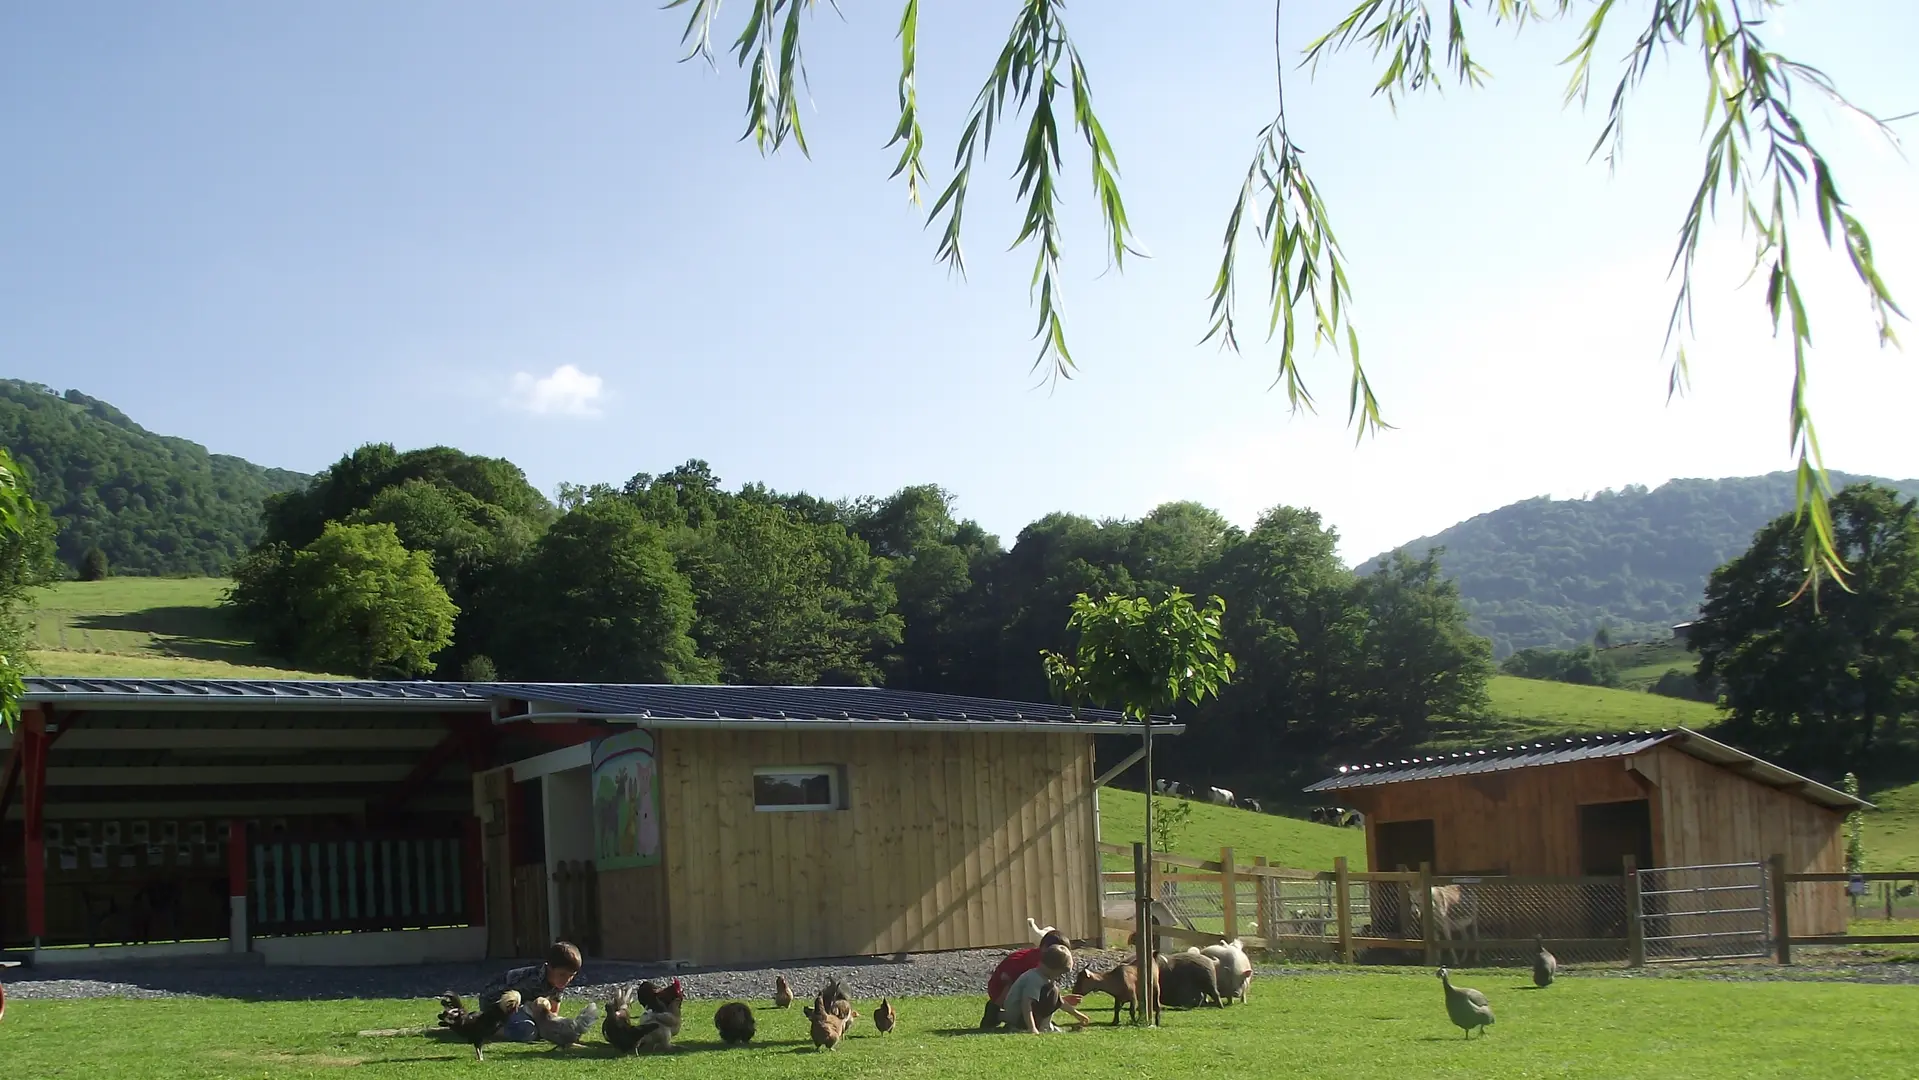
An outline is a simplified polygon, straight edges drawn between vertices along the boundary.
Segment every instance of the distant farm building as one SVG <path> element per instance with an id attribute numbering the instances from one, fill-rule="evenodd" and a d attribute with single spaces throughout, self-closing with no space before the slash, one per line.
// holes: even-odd
<path id="1" fill-rule="evenodd" d="M 1621 733 L 1340 769 L 1340 774 L 1307 788 L 1364 812 L 1369 867 L 1377 871 L 1418 870 L 1423 864 L 1439 875 L 1619 876 L 1627 857 L 1640 869 L 1761 862 L 1783 854 L 1788 873 L 1843 873 L 1845 814 L 1867 803 L 1685 728 L 1662 731 Z M 1846 931 L 1846 902 L 1840 889 L 1794 885 L 1788 899 L 1795 934 L 1838 934 Z"/>
<path id="2" fill-rule="evenodd" d="M 1693 633 L 1697 625 L 1693 620 L 1672 625 L 1670 629 L 1673 640 L 1689 648 L 1691 647 Z"/>
<path id="3" fill-rule="evenodd" d="M 90 953 L 61 946 L 114 945 L 148 953 L 247 950 L 273 963 L 379 963 L 537 955 L 555 935 L 577 940 L 595 957 L 719 963 L 1002 946 L 1026 939 L 1027 916 L 1041 917 L 1074 938 L 1100 935 L 1094 736 L 1139 730 L 1102 711 L 861 688 L 33 678 L 20 731 L 0 739 L 0 948 L 35 948 L 46 962 Z"/>

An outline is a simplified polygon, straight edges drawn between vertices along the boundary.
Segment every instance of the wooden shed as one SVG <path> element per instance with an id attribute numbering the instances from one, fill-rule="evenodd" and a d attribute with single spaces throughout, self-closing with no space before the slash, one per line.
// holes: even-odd
<path id="1" fill-rule="evenodd" d="M 1618 875 L 1629 855 L 1641 869 L 1761 862 L 1783 854 L 1788 873 L 1843 873 L 1842 823 L 1847 813 L 1870 804 L 1691 730 L 1681 729 L 1610 734 L 1350 767 L 1306 789 L 1363 812 L 1369 865 L 1375 870 L 1418 869 L 1423 863 L 1442 875 Z M 1795 884 L 1788 899 L 1794 933 L 1836 934 L 1845 932 L 1847 915 L 1843 887 Z"/>
<path id="2" fill-rule="evenodd" d="M 1100 936 L 1094 735 L 1139 732 L 1115 714 L 1045 705 L 861 688 L 495 685 L 492 692 L 522 698 L 524 710 L 501 715 L 502 725 L 582 725 L 590 737 L 579 745 L 504 766 L 476 778 L 476 806 L 492 838 L 486 846 L 490 909 L 512 906 L 516 923 L 541 903 L 540 889 L 514 884 L 564 861 L 577 872 L 590 860 L 597 881 L 596 952 L 612 958 L 710 964 L 1002 946 L 1026 940 L 1029 916 L 1080 939 Z M 525 952 L 494 919 L 494 952 Z M 538 806 L 538 830 L 514 826 Z M 1177 725 L 1154 725 L 1156 734 L 1177 734 Z"/>

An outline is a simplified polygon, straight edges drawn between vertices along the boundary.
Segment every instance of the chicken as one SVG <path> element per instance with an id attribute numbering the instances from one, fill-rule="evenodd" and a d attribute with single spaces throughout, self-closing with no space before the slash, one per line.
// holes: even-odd
<path id="1" fill-rule="evenodd" d="M 894 1029 L 897 1019 L 896 1011 L 891 1007 L 888 999 L 883 998 L 882 1002 L 873 1015 L 873 1021 L 875 1028 L 884 1035 Z"/>
<path id="2" fill-rule="evenodd" d="M 579 1043 L 599 1019 L 598 1006 L 591 1002 L 586 1003 L 572 1019 L 561 1018 L 553 1002 L 544 997 L 538 997 L 527 1008 L 534 1022 L 537 1035 L 557 1048 L 564 1049 Z"/>
<path id="3" fill-rule="evenodd" d="M 607 1012 L 602 1024 L 602 1034 L 608 1043 L 621 1053 L 632 1053 L 637 1051 L 640 1040 L 640 1029 L 631 1016 L 635 987 L 625 986 L 617 989 L 606 1005 Z"/>
<path id="4" fill-rule="evenodd" d="M 1536 987 L 1543 988 L 1548 986 L 1554 981 L 1558 965 L 1556 957 L 1543 946 L 1543 938 L 1535 936 L 1536 953 L 1533 966 L 1533 980 Z"/>
<path id="5" fill-rule="evenodd" d="M 1446 1008 L 1451 1021 L 1465 1032 L 1469 1039 L 1474 1028 L 1479 1028 L 1483 1037 L 1485 1028 L 1494 1023 L 1494 1016 L 1487 999 L 1479 990 L 1454 987 L 1450 982 L 1448 968 L 1441 967 L 1438 972 L 1444 991 Z"/>
<path id="6" fill-rule="evenodd" d="M 818 999 L 824 1002 L 825 1007 L 842 1021 L 843 1029 L 849 1032 L 854 1022 L 860 1015 L 852 1006 L 849 996 L 839 979 L 829 979 L 818 995 Z"/>
<path id="7" fill-rule="evenodd" d="M 439 1015 L 439 1026 L 449 1028 L 461 1038 L 474 1046 L 477 1059 L 484 1060 L 482 1044 L 498 1035 L 507 1018 L 521 1007 L 521 996 L 517 991 L 508 990 L 495 1001 L 486 1005 L 477 1012 L 468 1010 L 459 996 L 450 991 L 441 996 L 442 1011 Z"/>
<path id="8" fill-rule="evenodd" d="M 811 1037 L 816 1049 L 835 1049 L 844 1036 L 845 1024 L 840 1017 L 831 1011 L 822 997 L 816 996 L 812 1005 L 803 1007 L 803 1012 L 811 1022 Z"/>
<path id="9" fill-rule="evenodd" d="M 774 1007 L 782 1009 L 790 1007 L 794 999 L 790 986 L 783 976 L 777 974 L 773 1001 Z"/>
<path id="10" fill-rule="evenodd" d="M 649 981 L 641 983 L 634 991 L 634 998 L 646 1011 L 632 1024 L 637 1032 L 637 1051 L 658 1052 L 672 1049 L 672 1040 L 678 1036 L 681 1028 L 681 1010 L 684 994 L 680 980 L 676 978 L 666 988 L 659 988 Z"/>
<path id="11" fill-rule="evenodd" d="M 723 1043 L 730 1045 L 746 1045 L 755 1034 L 756 1024 L 752 1009 L 743 1002 L 733 1002 L 721 1006 L 715 1014 L 714 1023 Z"/>

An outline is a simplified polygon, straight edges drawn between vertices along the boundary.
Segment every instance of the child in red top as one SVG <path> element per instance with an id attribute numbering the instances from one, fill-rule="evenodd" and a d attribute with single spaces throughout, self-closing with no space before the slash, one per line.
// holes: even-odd
<path id="1" fill-rule="evenodd" d="M 990 977 L 987 989 L 988 999 L 981 1025 L 981 1030 L 991 1030 L 1002 1023 L 1001 1008 L 1006 992 L 1020 976 L 1039 966 L 1043 950 L 1049 946 L 1067 946 L 1067 940 L 1057 930 L 1046 933 L 1038 946 L 1014 951 L 999 964 Z M 1068 1009 L 1076 1015 L 1076 1010 Z"/>

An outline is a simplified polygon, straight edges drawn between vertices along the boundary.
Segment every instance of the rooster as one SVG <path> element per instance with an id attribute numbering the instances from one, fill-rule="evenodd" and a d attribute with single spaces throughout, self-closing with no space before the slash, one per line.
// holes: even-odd
<path id="1" fill-rule="evenodd" d="M 468 1010 L 459 996 L 450 990 L 441 996 L 442 1011 L 439 1015 L 439 1025 L 451 1030 L 474 1046 L 477 1059 L 484 1060 L 482 1044 L 498 1035 L 507 1018 L 521 1007 L 521 996 L 518 991 L 508 990 L 499 998 L 476 1012 Z"/>
<path id="2" fill-rule="evenodd" d="M 649 981 L 619 990 L 608 1004 L 608 1013 L 602 1025 L 602 1032 L 607 1041 L 623 1053 L 667 1050 L 679 1032 L 684 991 L 676 978 L 668 987 L 659 988 Z M 636 1002 L 643 1011 L 636 1018 L 631 1011 Z"/>
<path id="3" fill-rule="evenodd" d="M 565 1019 L 558 1015 L 556 1006 L 546 997 L 535 998 L 528 1008 L 539 1037 L 553 1044 L 556 1048 L 565 1049 L 580 1042 L 598 1019 L 598 1005 L 588 1001 L 572 1019 Z"/>
<path id="4" fill-rule="evenodd" d="M 841 1018 L 830 1010 L 821 996 L 816 996 L 812 1005 L 804 1007 L 802 1011 L 811 1021 L 811 1037 L 816 1049 L 835 1049 L 844 1035 L 845 1025 Z"/>
<path id="5" fill-rule="evenodd" d="M 720 1007 L 715 1014 L 714 1023 L 722 1041 L 728 1045 L 743 1045 L 749 1043 L 755 1033 L 756 1021 L 751 1008 L 743 1002 L 732 1002 Z"/>

